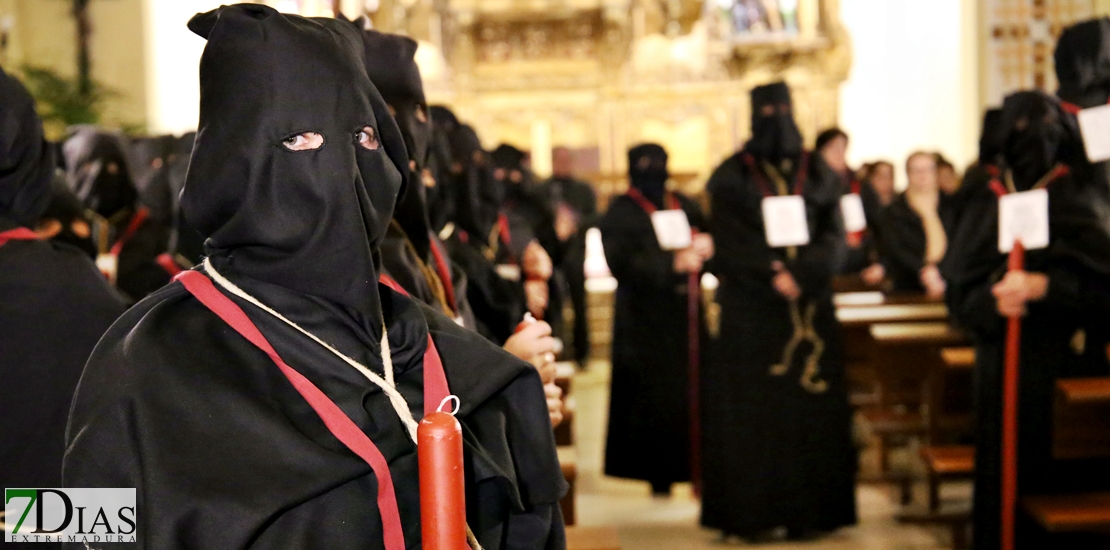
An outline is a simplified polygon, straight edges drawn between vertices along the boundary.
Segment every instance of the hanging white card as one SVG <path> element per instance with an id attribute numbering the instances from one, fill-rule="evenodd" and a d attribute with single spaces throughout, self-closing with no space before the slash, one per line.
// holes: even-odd
<path id="1" fill-rule="evenodd" d="M 1034 249 L 1047 247 L 1049 243 L 1049 201 L 1047 189 L 1039 189 L 1005 195 L 999 198 L 999 250 L 1005 254 L 1012 250 L 1015 240 L 1020 240 L 1026 249 Z"/>
<path id="2" fill-rule="evenodd" d="M 798 195 L 788 195 L 763 198 L 762 206 L 765 234 L 768 245 L 774 248 L 792 246 L 798 246 L 808 244 L 810 240 L 804 198 Z"/>
<path id="3" fill-rule="evenodd" d="M 1110 104 L 1081 110 L 1077 116 L 1085 147 L 1088 159 L 1092 162 L 1100 162 L 1110 159 Z"/>
<path id="4" fill-rule="evenodd" d="M 691 227 L 684 211 L 680 209 L 653 211 L 651 218 L 654 231 L 660 246 L 664 250 L 678 250 L 688 248 L 692 243 L 692 236 Z"/>
<path id="5" fill-rule="evenodd" d="M 852 233 L 862 231 L 867 228 L 867 224 L 866 215 L 860 195 L 856 193 L 841 195 L 840 202 L 840 206 L 846 232 Z"/>
<path id="6" fill-rule="evenodd" d="M 518 265 L 508 264 L 498 264 L 495 268 L 499 276 L 504 279 L 515 282 L 519 282 L 521 279 L 521 269 Z"/>

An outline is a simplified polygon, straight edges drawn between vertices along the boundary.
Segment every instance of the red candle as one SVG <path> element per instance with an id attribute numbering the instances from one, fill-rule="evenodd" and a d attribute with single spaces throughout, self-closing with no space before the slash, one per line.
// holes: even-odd
<path id="1" fill-rule="evenodd" d="M 467 550 L 466 525 L 465 483 L 463 467 L 463 449 L 461 427 L 453 415 L 443 412 L 432 412 L 421 421 L 418 428 L 418 456 L 421 494 L 422 546 L 423 550 Z"/>

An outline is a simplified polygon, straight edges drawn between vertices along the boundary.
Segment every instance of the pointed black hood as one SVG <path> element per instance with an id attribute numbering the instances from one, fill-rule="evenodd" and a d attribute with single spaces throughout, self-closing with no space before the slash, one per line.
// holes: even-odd
<path id="1" fill-rule="evenodd" d="M 1013 93 L 1004 100 L 998 137 L 1007 166 L 1012 170 L 1016 191 L 1028 190 L 1058 163 L 1080 163 L 1084 160 L 1081 140 L 1075 119 L 1065 112 L 1057 99 L 1037 90 Z"/>
<path id="2" fill-rule="evenodd" d="M 410 175 L 409 184 L 400 197 L 393 216 L 422 258 L 427 259 L 430 252 L 430 223 L 428 218 L 426 190 L 423 184 L 422 172 L 427 167 L 429 150 L 432 134 L 432 122 L 429 116 L 419 70 L 414 58 L 418 44 L 408 37 L 365 29 L 362 33 L 364 49 L 364 61 L 368 76 L 389 106 L 405 142 L 409 157 Z"/>
<path id="3" fill-rule="evenodd" d="M 22 85 L 0 69 L 0 216 L 22 225 L 33 225 L 50 201 L 50 184 L 54 169 L 54 156 L 51 148 L 44 138 L 42 124 L 35 111 L 33 99 Z"/>
<path id="4" fill-rule="evenodd" d="M 663 200 L 669 175 L 667 166 L 668 156 L 664 148 L 658 144 L 650 143 L 636 146 L 628 151 L 628 169 L 631 187 L 639 191 L 658 208 L 664 208 Z"/>
<path id="5" fill-rule="evenodd" d="M 199 127 L 182 197 L 182 208 L 187 222 L 206 238 L 205 250 L 215 264 L 234 273 L 321 298 L 377 319 L 380 313 L 374 252 L 387 229 L 397 195 L 407 172 L 407 158 L 400 133 L 364 70 L 361 33 L 347 22 L 286 15 L 263 5 L 239 4 L 195 16 L 188 27 L 208 41 L 200 65 L 201 99 Z M 292 151 L 282 144 L 288 137 L 307 132 L 319 133 L 324 145 L 312 150 Z M 356 137 L 365 126 L 375 130 L 378 142 L 376 149 L 365 148 Z"/>
<path id="6" fill-rule="evenodd" d="M 1055 68 L 1059 85 L 1057 95 L 1063 100 L 1083 108 L 1087 108 L 1106 104 L 1110 98 L 1110 16 L 1082 22 L 1065 29 L 1058 40 L 1055 52 Z"/>
<path id="7" fill-rule="evenodd" d="M 788 86 L 783 81 L 754 88 L 751 93 L 752 137 L 744 149 L 755 156 L 775 162 L 785 159 L 792 159 L 800 155 L 803 151 L 802 137 L 793 117 L 792 102 Z"/>

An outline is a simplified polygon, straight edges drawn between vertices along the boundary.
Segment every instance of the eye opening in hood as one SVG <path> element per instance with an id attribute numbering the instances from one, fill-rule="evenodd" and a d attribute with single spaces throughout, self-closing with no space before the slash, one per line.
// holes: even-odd
<path id="1" fill-rule="evenodd" d="M 314 150 L 318 150 L 324 145 L 325 141 L 323 134 L 312 131 L 304 131 L 292 134 L 282 139 L 281 144 L 287 151 L 297 152 Z"/>
<path id="2" fill-rule="evenodd" d="M 377 132 L 374 127 L 368 125 L 363 127 L 354 134 L 355 142 L 363 148 L 367 150 L 374 151 L 380 150 L 381 143 Z"/>

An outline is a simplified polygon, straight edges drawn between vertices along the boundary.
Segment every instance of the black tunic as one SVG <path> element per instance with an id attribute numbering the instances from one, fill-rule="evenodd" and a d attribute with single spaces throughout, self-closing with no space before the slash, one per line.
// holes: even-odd
<path id="1" fill-rule="evenodd" d="M 648 213 L 628 195 L 614 198 L 608 211 L 599 223 L 607 262 L 618 284 L 614 306 L 611 395 L 604 470 L 607 475 L 663 483 L 690 480 L 689 360 L 687 274 L 674 272 L 674 253 L 660 248 Z M 704 216 L 694 200 L 675 194 L 692 227 L 706 228 Z M 706 341 L 703 322 L 701 343 Z"/>
<path id="2" fill-rule="evenodd" d="M 1022 320 L 1018 431 L 1018 495 L 1087 492 L 1106 488 L 1107 460 L 1057 461 L 1051 457 L 1054 388 L 1060 378 L 1110 375 L 1105 352 L 1110 341 L 1110 327 L 1105 323 L 1110 307 L 1103 296 L 1110 273 L 1082 259 L 1075 249 L 1093 251 L 1103 258 L 1110 257 L 1110 239 L 1104 229 L 1109 205 L 1105 190 L 1083 182 L 1097 170 L 1091 169 L 1058 180 L 1049 186 L 1051 246 L 1047 249 L 1027 252 L 1026 271 L 1048 274 L 1050 287 L 1044 300 L 1028 304 L 1028 316 Z M 984 185 L 978 185 L 979 191 L 969 196 L 967 211 L 976 215 L 964 217 L 951 245 L 948 299 L 953 315 L 974 337 L 977 354 L 975 375 L 977 444 L 974 504 L 975 548 L 999 549 L 1000 524 L 1002 388 L 1006 322 L 998 315 L 991 287 L 1005 275 L 1006 257 L 997 251 L 998 197 Z M 1044 548 L 1046 544 L 1036 523 L 1018 511 L 1018 548 Z M 1078 351 L 1073 345 L 1077 332 L 1084 333 L 1085 347 Z"/>
<path id="3" fill-rule="evenodd" d="M 12 241 L 0 247 L 0 327 L 0 365 L 6 393 L 0 412 L 0 482 L 6 487 L 60 487 L 67 417 L 72 396 L 85 363 L 99 338 L 125 309 L 123 301 L 107 283 L 86 255 L 72 246 L 41 241 Z M 16 226 L 0 218 L 0 232 Z"/>
<path id="4" fill-rule="evenodd" d="M 1105 290 L 1110 284 L 1110 194 L 1105 165 L 1089 165 L 1082 158 L 1075 120 L 1066 115 L 1055 100 L 1038 92 L 1020 92 L 1005 99 L 999 142 L 1005 143 L 999 173 L 1012 168 L 1015 190 L 1026 191 L 1058 162 L 1066 163 L 1072 172 L 1048 184 L 1050 239 L 1048 248 L 1027 251 L 1025 271 L 1046 274 L 1049 282 L 1044 299 L 1026 304 L 1028 313 L 1021 321 L 1018 403 L 1018 496 L 1107 490 L 1110 486 L 1106 473 L 1110 460 L 1059 461 L 1052 458 L 1053 395 L 1058 378 L 1109 375 L 1106 353 L 1110 330 L 1106 322 L 1110 307 Z M 977 348 L 975 377 L 977 432 L 974 508 L 974 547 L 992 550 L 1000 548 L 1002 388 L 1006 321 L 999 316 L 992 288 L 1005 274 L 1007 257 L 998 251 L 998 197 L 991 189 L 991 171 L 984 165 L 968 183 L 969 202 L 952 241 L 947 263 L 949 303 L 953 314 L 973 335 Z M 1064 542 L 1049 542 L 1034 520 L 1017 510 L 1016 541 L 1018 548 L 1049 548 Z"/>
<path id="5" fill-rule="evenodd" d="M 73 487 L 134 487 L 138 489 L 139 548 L 384 548 L 376 503 L 377 483 L 369 466 L 336 440 L 270 359 L 174 283 L 130 310 L 104 337 L 82 378 L 70 423 L 64 484 Z M 423 354 L 429 330 L 442 358 L 450 388 L 462 400 L 468 486 L 468 521 L 485 548 L 561 548 L 561 517 L 556 503 L 564 490 L 537 372 L 443 316 L 381 286 L 398 388 L 418 419 L 423 412 Z M 420 548 L 419 499 L 415 447 L 382 391 L 318 344 L 250 304 L 232 297 L 267 337 L 282 358 L 321 388 L 376 444 L 389 462 L 409 548 Z M 382 370 L 378 345 L 362 325 L 329 303 L 261 282 L 241 279 L 224 267 L 221 273 L 277 311 L 301 313 L 291 318 L 302 327 L 378 373 Z M 506 532 L 525 540 L 512 542 Z"/>
<path id="6" fill-rule="evenodd" d="M 713 360 L 705 367 L 703 380 L 704 442 L 702 525 L 745 536 L 782 526 L 798 531 L 825 531 L 856 522 L 855 497 L 856 453 L 851 440 L 851 419 L 844 371 L 841 333 L 832 302 L 831 278 L 842 233 L 837 210 L 839 193 L 830 170 L 814 157 L 803 186 L 811 243 L 797 249 L 797 258 L 791 261 L 782 249 L 770 249 L 765 240 L 761 207 L 764 191 L 740 153 L 723 162 L 709 180 L 717 252 L 713 268 L 721 282 L 716 298 L 721 307 L 720 331 Z M 790 303 L 772 287 L 772 262 L 782 260 L 804 292 L 798 303 L 801 314 L 811 313 L 813 328 L 825 347 L 818 361 L 817 379 L 827 382 L 826 390 L 818 394 L 803 386 L 804 364 L 815 349 L 811 344 L 801 343 L 785 375 L 771 375 L 771 367 L 784 359 L 784 349 L 794 333 Z"/>

